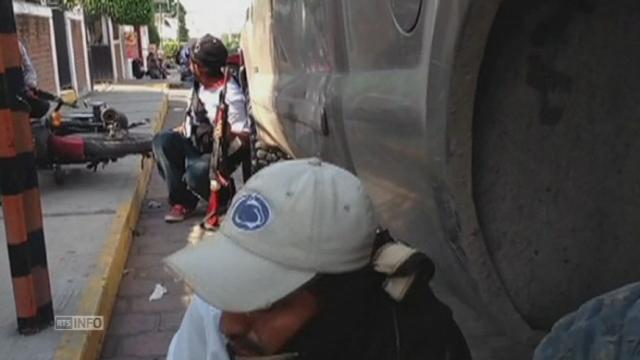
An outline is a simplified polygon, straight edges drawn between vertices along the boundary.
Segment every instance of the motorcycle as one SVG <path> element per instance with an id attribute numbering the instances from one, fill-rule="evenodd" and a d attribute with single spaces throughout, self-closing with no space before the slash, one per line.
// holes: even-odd
<path id="1" fill-rule="evenodd" d="M 36 164 L 40 169 L 53 170 L 54 179 L 56 184 L 60 185 L 64 183 L 63 165 L 84 164 L 90 170 L 96 171 L 100 165 L 104 166 L 125 156 L 139 154 L 145 156 L 151 156 L 151 144 L 153 135 L 148 134 L 129 132 L 133 128 L 147 124 L 150 121 L 129 123 L 126 115 L 108 106 L 103 102 L 91 102 L 85 101 L 85 106 L 89 111 L 73 111 L 67 114 L 61 112 L 62 107 L 78 109 L 78 104 L 65 102 L 62 98 L 38 89 L 36 95 L 41 99 L 53 103 L 48 112 L 41 118 L 31 120 L 31 126 L 34 139 Z"/>

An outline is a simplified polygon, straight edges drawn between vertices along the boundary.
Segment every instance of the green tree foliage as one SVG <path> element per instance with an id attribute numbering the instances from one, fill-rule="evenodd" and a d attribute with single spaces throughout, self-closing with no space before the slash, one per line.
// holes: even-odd
<path id="1" fill-rule="evenodd" d="M 184 8 L 180 2 L 178 5 L 178 25 L 179 23 L 178 32 L 178 40 L 181 42 L 185 43 L 189 41 L 189 32 L 186 26 L 185 19 L 186 12 Z"/>
<path id="2" fill-rule="evenodd" d="M 238 33 L 234 33 L 230 34 L 223 34 L 222 36 L 222 40 L 225 45 L 227 49 L 229 54 L 233 54 L 238 52 L 240 45 L 240 34 Z"/>
<path id="3" fill-rule="evenodd" d="M 178 51 L 180 50 L 181 46 L 179 42 L 171 40 L 166 40 L 168 41 L 164 41 L 162 45 L 162 49 L 164 53 L 164 57 L 167 59 L 173 59 Z"/>
<path id="4" fill-rule="evenodd" d="M 66 7 L 71 8 L 75 6 L 82 6 L 85 11 L 91 15 L 109 15 L 109 7 L 108 1 L 104 0 L 65 0 L 64 3 Z"/>
<path id="5" fill-rule="evenodd" d="M 111 17 L 117 24 L 137 25 L 143 25 L 152 22 L 154 11 L 152 0 L 103 0 L 112 4 Z"/>
<path id="6" fill-rule="evenodd" d="M 69 7 L 77 5 L 82 6 L 90 15 L 104 15 L 109 17 L 115 22 L 119 24 L 134 25 L 145 25 L 152 21 L 154 10 L 153 0 L 65 0 L 65 4 Z"/>

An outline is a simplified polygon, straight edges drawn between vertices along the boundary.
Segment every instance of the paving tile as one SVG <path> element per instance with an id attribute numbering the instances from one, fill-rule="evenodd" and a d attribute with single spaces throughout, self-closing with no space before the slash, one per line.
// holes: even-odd
<path id="1" fill-rule="evenodd" d="M 163 265 L 162 261 L 162 257 L 157 256 L 153 255 L 140 255 L 138 256 L 130 256 L 127 263 L 126 268 L 133 269 L 131 268 L 140 269 L 154 267 Z"/>
<path id="2" fill-rule="evenodd" d="M 163 331 L 170 330 L 174 330 L 174 331 L 178 329 L 181 323 L 184 316 L 184 311 L 180 311 L 178 312 L 165 312 L 160 314 L 160 321 L 159 330 Z"/>
<path id="3" fill-rule="evenodd" d="M 126 313 L 130 312 L 130 303 L 129 299 L 122 298 L 118 298 L 115 303 L 113 311 L 113 315 L 123 314 Z"/>
<path id="4" fill-rule="evenodd" d="M 148 333 L 123 338 L 119 350 L 120 350 L 119 355 L 144 357 L 157 356 L 165 356 L 174 333 L 171 331 L 164 332 Z"/>
<path id="5" fill-rule="evenodd" d="M 174 275 L 163 265 L 156 265 L 158 266 L 146 267 L 147 268 L 134 269 L 131 274 L 134 278 L 145 279 L 156 280 L 169 282 L 174 280 Z"/>
<path id="6" fill-rule="evenodd" d="M 137 246 L 155 245 L 167 243 L 172 244 L 178 244 L 184 247 L 187 243 L 188 235 L 191 230 L 191 225 L 164 231 L 161 229 L 147 229 L 143 236 L 136 238 L 132 245 Z"/>
<path id="7" fill-rule="evenodd" d="M 109 327 L 109 333 L 116 335 L 127 335 L 138 334 L 146 332 L 152 332 L 156 330 L 160 321 L 160 314 L 122 314 L 122 315 L 113 316 L 111 324 Z"/>
<path id="8" fill-rule="evenodd" d="M 107 336 L 107 337 L 103 346 L 102 350 L 102 354 L 103 358 L 112 358 L 116 356 L 118 348 L 119 342 L 119 338 L 114 336 Z M 111 333 L 111 330 L 109 330 L 109 333 Z"/>
<path id="9" fill-rule="evenodd" d="M 150 303 L 147 297 L 141 298 L 136 298 L 132 299 L 131 313 L 146 313 L 169 312 L 181 311 L 187 307 L 190 302 L 190 297 L 186 295 L 168 294 L 161 299 Z"/>
<path id="10" fill-rule="evenodd" d="M 139 296 L 149 296 L 154 290 L 157 281 L 141 279 L 136 278 L 131 274 L 127 274 L 121 281 L 118 296 L 126 297 Z"/>
<path id="11" fill-rule="evenodd" d="M 183 234 L 182 236 L 172 238 L 181 240 L 183 240 L 179 242 L 175 241 L 166 241 L 146 242 L 142 242 L 134 243 L 132 250 L 137 254 L 144 255 L 159 255 L 160 258 L 163 258 L 183 248 L 186 244 L 186 236 Z"/>

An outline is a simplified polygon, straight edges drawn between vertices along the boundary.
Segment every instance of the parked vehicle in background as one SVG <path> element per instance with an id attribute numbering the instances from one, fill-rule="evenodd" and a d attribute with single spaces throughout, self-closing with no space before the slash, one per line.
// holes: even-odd
<path id="1" fill-rule="evenodd" d="M 567 0 L 357 0 L 321 1 L 254 0 L 242 38 L 253 111 L 261 140 L 297 157 L 316 155 L 353 171 L 364 180 L 383 222 L 392 232 L 429 254 L 439 266 L 436 277 L 441 293 L 446 293 L 474 352 L 491 359 L 531 357 L 535 344 L 556 320 L 590 298 L 640 278 L 637 255 L 640 251 L 639 194 L 640 129 L 637 125 L 637 96 L 640 92 L 640 54 L 634 20 L 640 15 L 640 8 L 634 0 L 576 2 Z"/>

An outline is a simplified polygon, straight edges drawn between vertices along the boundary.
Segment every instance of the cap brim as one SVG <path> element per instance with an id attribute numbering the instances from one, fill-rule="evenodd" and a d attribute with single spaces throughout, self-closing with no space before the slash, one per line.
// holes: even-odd
<path id="1" fill-rule="evenodd" d="M 189 285 L 193 288 L 196 293 L 208 303 L 224 311 L 235 312 L 245 312 L 268 308 L 274 303 L 290 294 L 313 278 L 315 273 L 288 268 L 260 257 L 240 247 L 218 231 L 212 238 L 204 240 L 195 245 L 191 245 L 171 255 L 165 259 L 165 263 Z"/>

